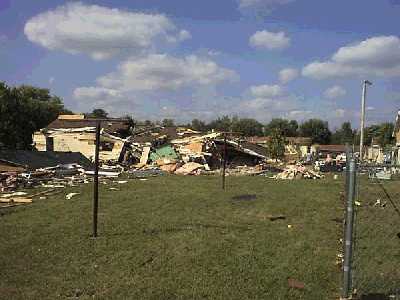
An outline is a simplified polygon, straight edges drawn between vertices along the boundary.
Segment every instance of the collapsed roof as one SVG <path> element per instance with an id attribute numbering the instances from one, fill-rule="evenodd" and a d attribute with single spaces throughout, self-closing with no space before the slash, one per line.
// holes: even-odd
<path id="1" fill-rule="evenodd" d="M 70 164 L 77 163 L 83 167 L 88 169 L 92 168 L 92 163 L 85 156 L 78 152 L 62 152 L 40 151 L 18 150 L 0 150 L 0 160 L 1 160 L 13 163 L 17 165 L 24 166 L 31 170 L 48 167 L 53 167 L 59 165 Z"/>

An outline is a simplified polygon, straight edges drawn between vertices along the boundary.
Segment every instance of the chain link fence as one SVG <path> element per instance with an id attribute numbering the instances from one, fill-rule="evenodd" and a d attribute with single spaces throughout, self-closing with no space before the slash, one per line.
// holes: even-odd
<path id="1" fill-rule="evenodd" d="M 352 240 L 350 244 L 352 249 L 347 255 L 351 256 L 349 267 L 350 271 L 349 288 L 350 294 L 347 299 L 400 299 L 400 175 L 396 173 L 396 168 L 384 166 L 365 166 L 357 164 L 355 176 L 355 190 L 352 202 L 353 214 L 352 234 L 350 234 Z"/>

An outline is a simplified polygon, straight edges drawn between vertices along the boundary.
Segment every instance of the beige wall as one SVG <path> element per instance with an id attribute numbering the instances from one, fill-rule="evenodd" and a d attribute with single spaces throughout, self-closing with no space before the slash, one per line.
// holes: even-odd
<path id="1" fill-rule="evenodd" d="M 94 159 L 95 145 L 95 133 L 79 133 L 81 132 L 73 133 L 53 133 L 48 136 L 53 137 L 54 145 L 54 151 L 67 152 L 79 152 L 92 161 Z M 101 160 L 114 160 L 118 159 L 123 147 L 124 143 L 123 141 L 117 140 L 102 136 L 101 139 L 102 142 L 110 142 L 115 143 L 111 151 L 100 151 L 99 156 Z M 33 139 L 35 146 L 38 151 L 46 151 L 46 136 L 42 133 L 36 132 L 33 137 Z"/>
<path id="2" fill-rule="evenodd" d="M 35 148 L 39 151 L 46 151 L 46 139 L 44 134 L 40 132 L 35 132 L 33 136 L 33 140 Z"/>
<path id="3" fill-rule="evenodd" d="M 384 155 L 382 148 L 380 147 L 368 147 L 367 152 L 367 159 L 373 161 L 377 163 L 383 163 L 383 157 L 384 159 L 383 153 Z"/>

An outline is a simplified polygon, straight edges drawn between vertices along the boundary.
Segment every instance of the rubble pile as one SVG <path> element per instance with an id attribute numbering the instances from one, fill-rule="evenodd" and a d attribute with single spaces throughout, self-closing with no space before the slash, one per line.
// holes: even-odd
<path id="1" fill-rule="evenodd" d="M 320 179 L 324 177 L 324 176 L 315 171 L 311 170 L 300 164 L 296 165 L 289 165 L 280 173 L 278 174 L 273 178 L 278 179 L 290 179 L 288 180 L 297 179 Z"/>
<path id="2" fill-rule="evenodd" d="M 224 167 L 226 176 L 266 176 L 271 173 L 279 173 L 271 178 L 282 179 L 318 179 L 323 177 L 320 173 L 307 168 L 300 164 L 290 164 L 285 167 L 282 161 L 268 159 L 264 138 L 258 142 L 230 134 L 211 131 L 207 133 L 195 131 L 187 128 L 174 126 L 168 127 L 156 126 L 141 128 L 131 128 L 121 120 L 113 119 L 103 119 L 101 123 L 99 156 L 100 162 L 99 176 L 101 184 L 109 184 L 110 190 L 118 190 L 114 183 L 123 182 L 117 179 L 122 175 L 127 178 L 145 180 L 150 177 L 172 174 L 184 176 L 191 175 L 219 175 Z M 34 134 L 34 141 L 37 151 L 0 150 L 0 192 L 12 194 L 12 198 L 1 198 L 0 203 L 31 203 L 24 198 L 33 198 L 12 193 L 22 188 L 42 187 L 54 191 L 70 186 L 77 186 L 93 181 L 94 169 L 93 165 L 95 144 L 95 125 L 99 121 L 69 116 L 65 118 L 59 118 L 46 128 Z M 288 154 L 294 154 L 294 146 L 290 146 Z"/>
<path id="3" fill-rule="evenodd" d="M 147 130 L 143 130 L 129 137 L 124 148 L 124 153 L 121 153 L 121 165 L 127 169 L 129 174 L 139 174 L 149 172 L 148 170 L 158 170 L 165 174 L 188 175 L 213 174 L 217 173 L 222 168 L 225 145 L 225 140 L 221 138 L 221 133 L 217 132 L 203 133 L 180 127 L 155 127 Z M 244 175 L 251 175 L 259 173 L 261 171 L 255 167 L 266 159 L 265 154 L 265 148 L 238 139 L 230 138 L 226 140 L 227 150 L 227 170 L 233 174 Z"/>
<path id="4" fill-rule="evenodd" d="M 15 172 L 3 172 L 5 173 L 0 173 L 0 192 L 5 192 L 10 190 L 15 189 L 19 186 L 18 181 L 17 173 Z"/>

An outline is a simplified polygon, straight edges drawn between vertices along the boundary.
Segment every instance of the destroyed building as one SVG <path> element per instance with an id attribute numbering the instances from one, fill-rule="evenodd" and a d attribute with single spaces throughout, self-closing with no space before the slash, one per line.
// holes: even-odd
<path id="1" fill-rule="evenodd" d="M 128 120 L 122 119 L 95 119 L 87 118 L 83 115 L 60 115 L 57 119 L 41 130 L 34 133 L 33 138 L 34 147 L 39 151 L 79 152 L 89 159 L 93 161 L 95 146 L 95 133 L 97 121 L 100 121 L 101 127 L 100 152 L 99 155 L 101 160 L 119 160 L 122 154 L 126 140 L 123 138 L 130 134 L 131 125 Z"/>

